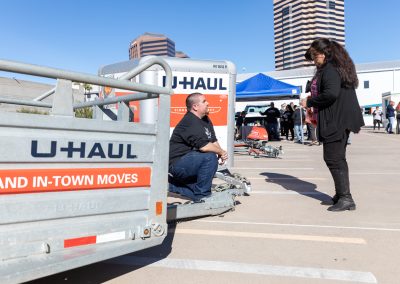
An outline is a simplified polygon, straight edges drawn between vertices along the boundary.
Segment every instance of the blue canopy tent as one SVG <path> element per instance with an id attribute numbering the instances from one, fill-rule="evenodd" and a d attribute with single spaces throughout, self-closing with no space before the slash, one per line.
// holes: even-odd
<path id="1" fill-rule="evenodd" d="M 262 101 L 269 100 L 292 99 L 299 99 L 300 92 L 300 88 L 296 86 L 285 83 L 263 74 L 260 73 L 236 85 L 236 101 Z"/>

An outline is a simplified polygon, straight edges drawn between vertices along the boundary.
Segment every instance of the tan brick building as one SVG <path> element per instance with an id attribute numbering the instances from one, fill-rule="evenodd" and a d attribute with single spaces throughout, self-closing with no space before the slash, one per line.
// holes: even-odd
<path id="1" fill-rule="evenodd" d="M 314 39 L 322 37 L 326 37 L 337 41 L 344 46 L 345 42 L 344 9 L 344 0 L 273 0 L 274 8 L 274 31 L 275 53 L 275 70 L 282 70 L 291 69 L 310 65 L 310 62 L 304 61 L 304 53 Z"/>
<path id="2" fill-rule="evenodd" d="M 170 39 L 162 34 L 144 33 L 144 34 L 136 38 L 130 43 L 129 50 L 129 59 L 140 58 L 149 55 L 166 56 L 175 57 L 175 42 Z"/>

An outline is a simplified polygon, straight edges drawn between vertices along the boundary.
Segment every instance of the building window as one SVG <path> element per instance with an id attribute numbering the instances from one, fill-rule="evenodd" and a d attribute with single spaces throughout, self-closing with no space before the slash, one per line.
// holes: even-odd
<path id="1" fill-rule="evenodd" d="M 286 7 L 282 9 L 282 16 L 285 16 L 289 14 L 289 7 Z"/>
<path id="2" fill-rule="evenodd" d="M 367 80 L 368 81 L 364 81 L 364 89 L 368 89 L 369 87 L 369 81 Z"/>
<path id="3" fill-rule="evenodd" d="M 333 9 L 334 11 L 335 7 L 335 1 L 329 1 L 328 3 L 329 7 L 328 5 L 329 9 Z"/>
<path id="4" fill-rule="evenodd" d="M 369 115 L 373 112 L 372 111 L 371 107 L 364 107 L 363 110 L 363 114 L 365 115 Z"/>

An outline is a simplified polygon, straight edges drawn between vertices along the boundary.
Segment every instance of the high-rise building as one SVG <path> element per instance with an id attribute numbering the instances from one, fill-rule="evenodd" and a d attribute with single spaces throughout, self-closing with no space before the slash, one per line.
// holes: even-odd
<path id="1" fill-rule="evenodd" d="M 274 8 L 274 30 L 275 52 L 275 70 L 281 70 L 290 69 L 312 65 L 310 62 L 305 61 L 304 56 L 307 49 L 313 40 L 323 37 L 330 38 L 345 46 L 344 7 L 344 0 L 273 0 Z"/>
<path id="2" fill-rule="evenodd" d="M 189 56 L 185 53 L 181 51 L 176 51 L 175 56 L 175 57 L 182 58 L 189 58 Z"/>
<path id="3" fill-rule="evenodd" d="M 175 57 L 175 43 L 169 38 L 162 34 L 144 33 L 144 34 L 136 38 L 130 43 L 129 52 L 129 59 L 141 58 L 147 55 L 151 55 L 166 56 Z"/>

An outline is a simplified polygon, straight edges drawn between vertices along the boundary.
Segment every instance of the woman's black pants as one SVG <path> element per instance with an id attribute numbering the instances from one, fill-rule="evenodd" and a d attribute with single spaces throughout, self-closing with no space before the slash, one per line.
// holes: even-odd
<path id="1" fill-rule="evenodd" d="M 327 166 L 330 171 L 334 181 L 336 194 L 340 198 L 352 200 L 352 197 L 350 191 L 349 174 L 348 165 L 346 159 L 346 150 L 349 133 L 347 130 L 346 132 L 341 140 L 326 143 L 325 141 L 323 144 L 323 157 L 325 162 Z"/>
<path id="2" fill-rule="evenodd" d="M 396 134 L 400 134 L 400 118 L 397 118 L 397 119 Z"/>

